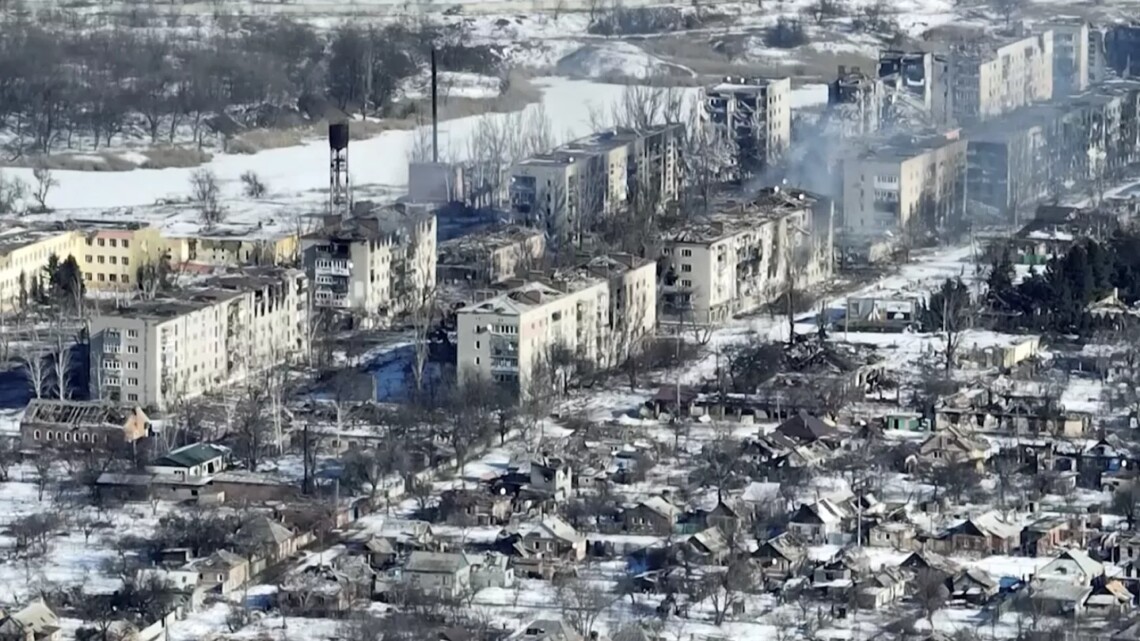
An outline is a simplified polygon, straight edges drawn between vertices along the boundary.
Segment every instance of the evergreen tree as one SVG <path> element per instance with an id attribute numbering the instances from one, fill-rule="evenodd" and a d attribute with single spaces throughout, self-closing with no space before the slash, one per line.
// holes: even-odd
<path id="1" fill-rule="evenodd" d="M 987 281 L 986 301 L 991 308 L 1001 310 L 1009 310 L 1014 306 L 1015 290 L 1013 280 L 1015 272 L 1010 256 L 1009 248 L 1005 248 L 999 257 L 997 257 L 991 267 Z"/>
<path id="2" fill-rule="evenodd" d="M 931 294 L 929 299 L 922 312 L 922 325 L 926 331 L 960 330 L 965 324 L 964 320 L 968 317 L 971 300 L 971 294 L 968 286 L 959 278 L 945 280 L 939 289 Z"/>

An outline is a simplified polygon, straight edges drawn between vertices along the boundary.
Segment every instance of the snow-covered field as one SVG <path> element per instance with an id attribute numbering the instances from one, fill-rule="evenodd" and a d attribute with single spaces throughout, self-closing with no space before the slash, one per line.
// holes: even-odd
<path id="1" fill-rule="evenodd" d="M 220 154 L 204 166 L 218 177 L 229 224 L 291 227 L 295 215 L 319 210 L 327 194 L 327 143 L 320 138 L 301 145 L 248 154 Z M 154 204 L 185 200 L 190 194 L 190 178 L 196 168 L 140 169 L 127 172 L 55 171 L 54 176 L 58 183 L 47 199 L 54 213 L 30 219 L 77 217 L 149 218 L 171 232 L 193 230 L 196 214 L 191 207 Z M 351 176 L 359 197 L 396 198 L 407 183 L 407 163 L 422 132 L 393 129 L 350 146 Z M 620 99 L 625 86 L 545 77 L 538 82 L 544 89 L 541 103 L 527 107 L 522 116 L 527 119 L 542 110 L 550 121 L 556 141 L 564 141 L 590 133 L 590 110 L 604 111 Z M 460 159 L 468 156 L 473 136 L 483 118 L 502 120 L 518 116 L 489 114 L 442 122 L 439 128 L 442 157 Z M 269 186 L 269 196 L 260 200 L 251 200 L 242 196 L 240 176 L 247 171 L 255 172 Z M 826 85 L 808 85 L 793 91 L 793 107 L 817 104 L 826 100 Z M 4 172 L 32 182 L 31 169 L 9 169 Z M 698 90 L 687 87 L 685 97 L 694 99 Z"/>

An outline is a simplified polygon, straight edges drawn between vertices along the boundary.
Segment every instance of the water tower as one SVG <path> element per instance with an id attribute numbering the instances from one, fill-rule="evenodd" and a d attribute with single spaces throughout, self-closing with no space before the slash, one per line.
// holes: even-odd
<path id="1" fill-rule="evenodd" d="M 349 126 L 347 122 L 329 123 L 328 130 L 328 137 L 330 156 L 329 214 L 345 217 L 351 212 L 352 205 L 348 158 L 349 132 Z"/>

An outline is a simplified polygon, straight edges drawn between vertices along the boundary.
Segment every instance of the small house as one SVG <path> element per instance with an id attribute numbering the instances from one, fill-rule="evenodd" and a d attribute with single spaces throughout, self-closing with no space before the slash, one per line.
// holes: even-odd
<path id="1" fill-rule="evenodd" d="M 573 483 L 573 474 L 570 465 L 565 461 L 559 459 L 549 458 L 541 462 L 535 461 L 530 464 L 530 489 L 537 492 L 548 495 L 556 501 L 564 500 L 570 496 Z"/>
<path id="2" fill-rule="evenodd" d="M 949 542 L 949 549 L 956 552 L 972 552 L 984 554 L 997 554 L 1006 555 L 1011 554 L 1021 546 L 1021 528 L 1003 521 L 995 512 L 987 512 L 978 516 L 970 518 L 950 528 L 945 537 Z"/>
<path id="3" fill-rule="evenodd" d="M 1102 563 L 1093 559 L 1083 551 L 1070 549 L 1064 551 L 1050 562 L 1039 569 L 1033 578 L 1032 585 L 1039 586 L 1048 583 L 1062 583 L 1090 587 L 1102 583 L 1105 575 L 1105 568 Z"/>
<path id="4" fill-rule="evenodd" d="M 964 568 L 953 575 L 948 581 L 948 586 L 951 600 L 961 601 L 980 606 L 984 604 L 997 595 L 1000 589 L 1000 584 L 989 573 L 977 568 Z"/>
<path id="5" fill-rule="evenodd" d="M 153 461 L 146 468 L 148 472 L 173 476 L 180 478 L 187 478 L 209 476 L 225 471 L 230 452 L 228 449 L 205 443 L 196 443 L 175 449 Z"/>
<path id="6" fill-rule="evenodd" d="M 953 427 L 949 427 L 941 431 L 935 433 L 923 441 L 919 447 L 918 458 L 931 465 L 950 465 L 968 463 L 976 465 L 980 471 L 987 457 L 988 445 L 982 441 L 976 439 Z"/>
<path id="7" fill-rule="evenodd" d="M 622 519 L 625 530 L 633 532 L 646 532 L 664 535 L 671 533 L 677 521 L 678 509 L 662 497 L 652 497 L 639 502 L 636 506 L 622 512 Z"/>
<path id="8" fill-rule="evenodd" d="M 737 532 L 749 525 L 752 515 L 748 510 L 741 507 L 733 501 L 720 500 L 714 508 L 705 515 L 705 522 L 707 527 L 716 527 L 727 533 Z"/>
<path id="9" fill-rule="evenodd" d="M 523 551 L 529 556 L 543 558 L 554 558 L 579 561 L 585 557 L 586 547 L 586 539 L 560 517 L 552 516 L 537 522 L 532 522 L 519 527 L 516 535 Z"/>
<path id="10" fill-rule="evenodd" d="M 827 499 L 822 499 L 810 504 L 802 504 L 789 520 L 788 530 L 802 540 L 812 543 L 841 543 L 845 533 L 845 521 L 849 518 L 844 509 Z"/>
<path id="11" fill-rule="evenodd" d="M 507 524 L 512 512 L 511 498 L 505 494 L 495 494 L 483 491 L 463 489 L 450 489 L 441 494 L 438 510 L 439 517 L 445 524 L 463 527 L 501 525 Z"/>
<path id="12" fill-rule="evenodd" d="M 905 521 L 885 521 L 872 526 L 868 533 L 868 545 L 872 547 L 882 547 L 893 548 L 897 550 L 910 550 L 915 548 L 917 544 L 916 540 L 917 530 L 913 524 Z"/>
<path id="13" fill-rule="evenodd" d="M 803 543 L 792 534 L 785 532 L 777 536 L 769 539 L 759 546 L 752 556 L 757 562 L 761 571 L 768 577 L 788 577 L 799 572 L 807 556 L 807 552 Z"/>
<path id="14" fill-rule="evenodd" d="M 906 590 L 907 581 L 903 572 L 895 568 L 884 568 L 872 574 L 866 579 L 858 582 L 855 594 L 856 600 L 860 608 L 876 610 L 883 608 L 902 598 Z"/>
<path id="15" fill-rule="evenodd" d="M 239 589 L 250 580 L 250 565 L 248 559 L 226 550 L 219 550 L 205 558 L 193 560 L 185 568 L 198 572 L 200 584 L 211 586 L 223 595 L 227 595 Z"/>
<path id="16" fill-rule="evenodd" d="M 7 614 L 0 610 L 0 640 L 7 641 L 59 641 L 62 637 L 60 630 L 60 623 L 58 617 L 46 604 L 42 599 L 37 599 L 20 609 Z"/>
<path id="17" fill-rule="evenodd" d="M 470 588 L 472 564 L 466 554 L 458 553 L 424 552 L 418 551 L 412 553 L 405 564 L 402 575 L 409 586 L 424 593 L 454 598 L 464 593 Z"/>

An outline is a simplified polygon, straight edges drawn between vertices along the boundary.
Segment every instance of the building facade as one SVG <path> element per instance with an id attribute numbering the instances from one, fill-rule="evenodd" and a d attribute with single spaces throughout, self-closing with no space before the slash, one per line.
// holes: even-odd
<path id="1" fill-rule="evenodd" d="M 967 142 L 954 130 L 942 135 L 894 139 L 871 145 L 864 151 L 845 160 L 843 167 L 843 230 L 844 234 L 879 237 L 888 232 L 893 234 L 910 229 L 912 225 L 923 225 L 932 230 L 953 225 L 964 217 Z"/>
<path id="2" fill-rule="evenodd" d="M 771 79 L 765 78 L 725 78 L 723 82 L 705 88 L 703 115 L 707 124 L 717 131 L 719 136 L 730 143 L 735 165 L 730 173 L 738 176 L 757 175 L 771 167 L 779 165 L 787 153 L 791 140 L 791 87 L 790 78 Z"/>
<path id="3" fill-rule="evenodd" d="M 1084 92 L 1090 86 L 1090 54 L 1091 32 L 1089 24 L 1085 22 L 1060 22 L 1051 24 L 1049 28 L 1053 33 L 1053 44 L 1054 58 L 1053 62 L 1054 86 L 1054 95 L 1058 97 Z"/>
<path id="4" fill-rule="evenodd" d="M 11 313 L 19 310 L 31 289 L 31 278 L 42 278 L 43 271 L 52 256 L 57 256 L 61 261 L 72 255 L 76 239 L 74 230 L 38 229 L 15 227 L 0 232 L 0 313 Z"/>
<path id="5" fill-rule="evenodd" d="M 559 241 L 577 240 L 603 218 L 625 211 L 639 202 L 655 209 L 676 201 L 680 190 L 681 172 L 679 150 L 684 133 L 683 124 L 671 123 L 652 126 L 644 130 L 617 129 L 596 133 L 526 159 L 512 167 L 509 184 L 509 201 L 516 218 L 544 229 L 550 238 Z"/>
<path id="6" fill-rule="evenodd" d="M 709 323 L 724 321 L 734 315 L 750 311 L 779 297 L 791 287 L 802 289 L 818 284 L 832 273 L 833 206 L 830 200 L 796 190 L 773 188 L 762 191 L 756 198 L 720 202 L 710 220 L 688 225 L 664 239 L 663 315 L 684 322 Z"/>
<path id="7" fill-rule="evenodd" d="M 89 291 L 132 291 L 138 289 L 138 276 L 140 268 L 159 261 L 164 251 L 164 242 L 158 230 L 145 224 L 130 222 L 119 223 L 104 221 L 72 220 L 67 224 L 76 228 L 75 245 L 73 252 L 84 276 L 85 286 Z"/>
<path id="8" fill-rule="evenodd" d="M 993 118 L 1032 104 L 1051 100 L 1054 94 L 1053 87 L 1054 37 L 1052 31 L 1047 31 L 994 46 L 989 43 L 976 43 L 960 46 L 948 56 L 953 93 L 952 102 L 954 116 L 960 124 Z"/>
<path id="9" fill-rule="evenodd" d="M 263 234 L 257 228 L 244 231 L 231 231 L 205 230 L 193 235 L 166 237 L 165 242 L 166 252 L 172 266 L 190 264 L 231 267 L 246 265 L 279 265 L 294 264 L 298 261 L 299 241 L 296 232 L 286 232 L 278 234 Z"/>
<path id="10" fill-rule="evenodd" d="M 489 380 L 508 385 L 523 397 L 531 395 L 537 386 L 550 386 L 555 375 L 547 369 L 559 351 L 596 363 L 607 346 L 610 304 L 608 283 L 603 279 L 575 278 L 571 280 L 532 281 L 502 294 L 461 308 L 457 315 L 457 368 L 460 381 Z"/>
<path id="11" fill-rule="evenodd" d="M 362 216 L 328 220 L 321 230 L 306 235 L 301 238 L 303 262 L 313 286 L 314 306 L 349 312 L 366 324 L 386 323 L 410 310 L 434 288 L 436 277 L 436 219 L 434 214 L 401 209 L 381 209 Z"/>
<path id="12" fill-rule="evenodd" d="M 202 288 L 178 292 L 177 298 L 134 302 L 93 316 L 90 327 L 90 381 L 92 398 L 164 409 L 176 398 L 192 398 L 240 380 L 257 371 L 303 358 L 308 354 L 309 332 L 308 280 L 300 270 L 276 268 L 246 269 L 241 273 L 212 278 Z"/>
<path id="13" fill-rule="evenodd" d="M 878 78 L 883 90 L 882 115 L 884 121 L 891 123 L 916 119 L 932 126 L 942 126 L 951 119 L 953 96 L 950 85 L 949 64 L 945 56 L 929 52 L 893 50 L 881 51 L 878 63 Z"/>

